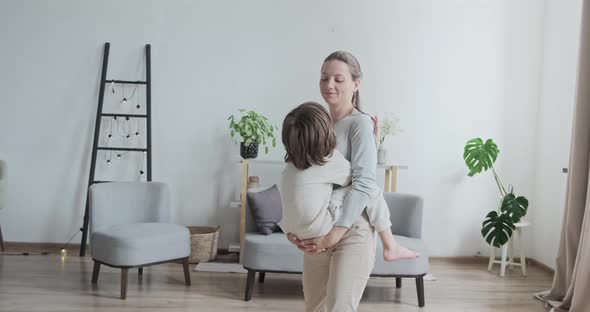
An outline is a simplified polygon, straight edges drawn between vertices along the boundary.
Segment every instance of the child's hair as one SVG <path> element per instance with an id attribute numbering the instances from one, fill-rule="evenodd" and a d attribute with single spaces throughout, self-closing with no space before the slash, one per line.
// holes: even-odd
<path id="1" fill-rule="evenodd" d="M 325 158 L 331 156 L 336 144 L 336 138 L 331 118 L 325 108 L 319 104 L 314 102 L 306 102 L 291 111 L 284 119 L 282 129 L 282 141 L 286 149 L 285 162 L 291 162 L 297 169 L 304 170 L 313 165 L 322 165 L 326 162 Z"/>

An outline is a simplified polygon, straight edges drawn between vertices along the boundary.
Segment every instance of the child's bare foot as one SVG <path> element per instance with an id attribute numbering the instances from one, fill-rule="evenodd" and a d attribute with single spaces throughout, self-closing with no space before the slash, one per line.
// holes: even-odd
<path id="1" fill-rule="evenodd" d="M 420 255 L 420 254 L 414 251 L 410 250 L 403 246 L 399 244 L 397 244 L 391 248 L 384 248 L 383 250 L 383 254 L 384 260 L 390 262 L 399 260 L 404 259 L 414 259 Z"/>
<path id="2" fill-rule="evenodd" d="M 408 249 L 395 241 L 392 233 L 389 229 L 379 232 L 379 237 L 381 238 L 383 249 L 383 254 L 384 260 L 390 262 L 399 260 L 404 259 L 415 259 L 420 254 Z"/>

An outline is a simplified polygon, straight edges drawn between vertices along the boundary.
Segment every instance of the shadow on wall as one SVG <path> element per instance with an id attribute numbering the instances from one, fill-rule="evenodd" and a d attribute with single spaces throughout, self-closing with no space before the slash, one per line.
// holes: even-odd
<path id="1" fill-rule="evenodd" d="M 216 171 L 214 176 L 218 177 L 215 188 L 215 200 L 214 204 L 216 208 L 214 215 L 214 222 L 221 226 L 218 248 L 226 249 L 229 243 L 239 243 L 240 227 L 240 205 L 231 203 L 240 201 L 241 176 L 241 166 L 239 152 L 239 145 L 234 144 L 228 134 L 218 136 L 219 142 L 228 142 L 223 144 L 217 144 L 218 149 L 214 152 L 221 157 L 220 164 Z"/>
<path id="2" fill-rule="evenodd" d="M 88 88 L 86 92 L 66 92 L 61 100 L 68 108 L 61 111 L 69 111 L 70 116 L 66 120 L 74 121 L 66 125 L 64 136 L 70 137 L 60 142 L 68 142 L 67 147 L 71 157 L 59 160 L 57 164 L 61 164 L 59 172 L 60 176 L 54 178 L 54 198 L 48 198 L 46 208 L 58 211 L 57 207 L 69 207 L 69 209 L 60 213 L 53 213 L 42 236 L 45 241 L 64 243 L 75 235 L 78 236 L 69 243 L 76 244 L 80 243 L 81 235 L 80 229 L 83 225 L 91 155 L 94 126 L 100 79 L 100 68 L 97 67 L 96 76 L 93 88 Z M 85 85 L 84 81 L 87 77 L 81 67 L 78 73 L 71 76 L 70 86 Z M 65 226 L 56 232 L 55 225 Z M 96 60 L 97 66 L 100 61 Z"/>

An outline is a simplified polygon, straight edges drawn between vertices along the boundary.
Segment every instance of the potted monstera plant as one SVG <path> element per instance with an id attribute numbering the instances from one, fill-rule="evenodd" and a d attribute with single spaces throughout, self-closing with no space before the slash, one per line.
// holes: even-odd
<path id="1" fill-rule="evenodd" d="M 239 135 L 240 139 L 240 156 L 245 159 L 256 158 L 258 154 L 259 145 L 264 145 L 265 154 L 268 154 L 269 148 L 269 144 L 273 147 L 277 146 L 274 131 L 279 129 L 277 127 L 271 124 L 268 118 L 259 114 L 253 110 L 239 109 L 240 116 L 237 121 L 236 118 L 233 114 L 228 117 L 230 132 L 232 139 Z"/>
<path id="2" fill-rule="evenodd" d="M 485 218 L 482 224 L 481 234 L 489 245 L 496 247 L 500 247 L 508 242 L 511 236 L 517 222 L 526 215 L 528 207 L 528 200 L 523 196 L 516 196 L 511 185 L 507 190 L 503 185 L 493 166 L 499 153 L 499 149 L 492 139 L 489 139 L 484 142 L 481 138 L 475 138 L 468 141 L 465 146 L 463 157 L 469 170 L 468 176 L 473 176 L 491 169 L 492 173 L 500 194 L 500 197 L 497 209 L 488 213 Z"/>

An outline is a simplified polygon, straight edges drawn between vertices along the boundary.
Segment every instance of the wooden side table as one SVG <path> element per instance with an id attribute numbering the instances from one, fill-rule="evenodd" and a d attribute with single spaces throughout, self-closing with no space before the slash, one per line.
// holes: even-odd
<path id="1" fill-rule="evenodd" d="M 385 169 L 385 173 L 384 192 L 396 192 L 397 186 L 397 174 L 398 170 L 403 169 L 408 169 L 408 166 L 403 165 L 389 164 L 382 164 L 377 166 L 377 168 L 380 168 Z"/>

